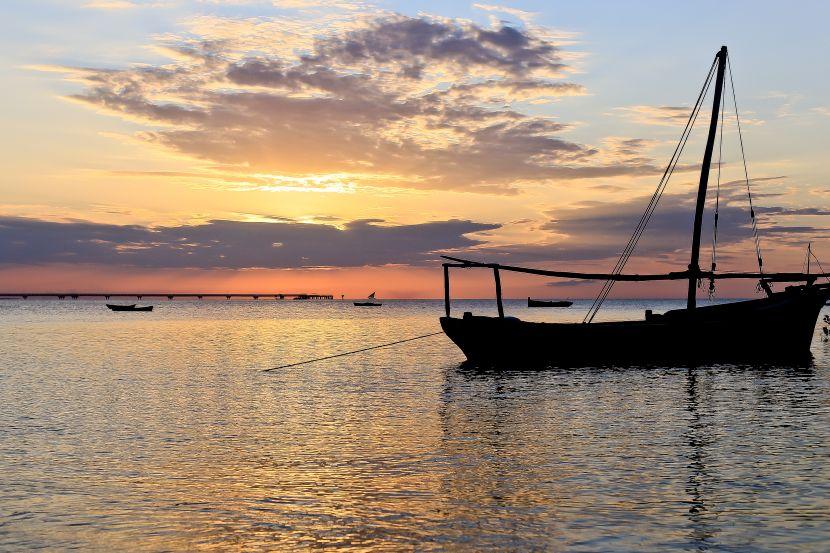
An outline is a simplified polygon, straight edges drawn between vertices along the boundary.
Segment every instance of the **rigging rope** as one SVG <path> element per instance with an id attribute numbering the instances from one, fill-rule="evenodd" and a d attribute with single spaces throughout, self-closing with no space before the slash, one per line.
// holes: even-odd
<path id="1" fill-rule="evenodd" d="M 751 225 L 755 246 L 756 255 L 759 271 L 763 276 L 763 262 L 760 241 L 757 228 L 757 220 L 754 208 L 752 195 L 745 154 L 738 108 L 730 59 L 727 56 L 727 66 L 729 75 L 739 139 L 740 147 L 743 163 L 747 193 L 750 210 Z"/>
<path id="2" fill-rule="evenodd" d="M 813 253 L 811 249 L 808 249 L 809 253 L 816 262 L 818 265 L 822 273 L 826 274 L 826 273 L 821 263 L 814 253 Z M 829 283 L 830 281 L 830 277 L 825 276 Z"/>
<path id="3" fill-rule="evenodd" d="M 721 179 L 722 157 L 724 119 L 725 96 L 722 96 L 721 100 L 720 113 L 719 151 L 717 177 L 715 207 L 713 219 L 712 250 L 711 271 L 712 275 L 709 280 L 708 296 L 711 300 L 715 293 L 715 280 L 714 275 L 717 264 L 717 245 L 718 233 L 719 211 L 719 199 Z"/>
<path id="4" fill-rule="evenodd" d="M 634 251 L 654 212 L 684 149 L 701 108 L 714 74 L 717 62 L 717 57 L 711 65 L 703 86 L 687 122 L 680 139 L 650 201 L 613 269 L 612 274 L 619 274 L 623 269 Z M 582 323 L 590 323 L 597 313 L 613 287 L 616 281 L 610 278 L 603 285 L 584 318 Z"/>
<path id="5" fill-rule="evenodd" d="M 293 363 L 270 368 L 261 370 L 261 372 L 269 372 L 277 370 L 330 359 L 354 354 L 362 352 L 391 346 L 403 343 L 443 334 L 443 331 L 441 331 L 391 342 L 350 351 Z"/>

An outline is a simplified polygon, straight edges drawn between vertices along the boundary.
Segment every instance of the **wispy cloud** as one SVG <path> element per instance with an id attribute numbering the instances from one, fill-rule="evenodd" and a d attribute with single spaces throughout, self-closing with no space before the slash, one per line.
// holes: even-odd
<path id="1" fill-rule="evenodd" d="M 472 7 L 485 11 L 495 13 L 506 14 L 512 16 L 525 23 L 531 23 L 535 19 L 538 14 L 534 12 L 530 12 L 515 8 L 496 4 L 474 3 Z"/>
<path id="2" fill-rule="evenodd" d="M 640 105 L 617 108 L 618 112 L 640 124 L 651 125 L 664 125 L 673 126 L 685 124 L 688 120 L 691 112 L 691 108 L 686 106 L 657 106 Z"/>
<path id="3" fill-rule="evenodd" d="M 617 113 L 639 124 L 654 126 L 684 126 L 689 119 L 692 110 L 691 106 L 674 106 L 660 105 L 656 106 L 644 105 L 631 106 L 616 108 Z M 763 124 L 763 121 L 755 117 L 750 112 L 741 112 L 741 125 L 756 125 Z M 698 117 L 698 121 L 707 121 L 711 113 L 708 109 L 702 109 Z M 724 115 L 725 121 L 734 120 L 734 111 L 725 110 Z"/>
<path id="4" fill-rule="evenodd" d="M 170 7 L 173 2 L 149 1 L 127 0 L 92 0 L 83 4 L 83 8 L 105 10 L 128 10 L 138 8 L 149 8 Z"/>
<path id="5" fill-rule="evenodd" d="M 761 98 L 776 102 L 778 105 L 775 110 L 776 117 L 781 118 L 786 118 L 795 117 L 804 113 L 798 109 L 799 104 L 803 101 L 804 95 L 798 92 L 780 91 L 770 91 Z"/>

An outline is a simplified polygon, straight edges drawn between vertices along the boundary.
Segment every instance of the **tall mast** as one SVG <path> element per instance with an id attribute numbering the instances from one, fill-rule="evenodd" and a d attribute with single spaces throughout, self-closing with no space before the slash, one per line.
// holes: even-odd
<path id="1" fill-rule="evenodd" d="M 705 204 L 708 180 L 719 116 L 727 55 L 727 46 L 722 46 L 716 57 L 718 63 L 712 109 L 709 130 L 701 170 L 695 213 L 689 273 L 687 304 L 687 309 L 694 309 L 696 305 L 696 287 L 700 272 L 699 261 L 702 221 Z"/>

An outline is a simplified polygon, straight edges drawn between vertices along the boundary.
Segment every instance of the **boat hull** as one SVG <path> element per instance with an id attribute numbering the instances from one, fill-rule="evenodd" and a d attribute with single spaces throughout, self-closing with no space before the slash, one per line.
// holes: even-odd
<path id="1" fill-rule="evenodd" d="M 149 306 L 137 307 L 134 305 L 123 305 L 105 304 L 110 310 L 120 312 L 150 312 L 153 310 L 153 306 Z"/>
<path id="2" fill-rule="evenodd" d="M 792 287 L 766 298 L 702 307 L 690 311 L 685 309 L 649 316 L 645 320 L 595 323 L 551 323 L 529 322 L 510 317 L 483 317 L 466 314 L 463 318 L 441 317 L 441 325 L 445 333 L 464 353 L 471 362 L 484 365 L 501 365 L 556 364 L 581 365 L 599 362 L 631 363 L 665 361 L 718 361 L 808 359 L 818 315 L 828 296 L 828 290 L 808 287 Z"/>
<path id="3" fill-rule="evenodd" d="M 559 308 L 570 307 L 574 302 L 563 300 L 559 301 L 539 300 L 535 300 L 528 297 L 528 307 L 555 307 Z"/>

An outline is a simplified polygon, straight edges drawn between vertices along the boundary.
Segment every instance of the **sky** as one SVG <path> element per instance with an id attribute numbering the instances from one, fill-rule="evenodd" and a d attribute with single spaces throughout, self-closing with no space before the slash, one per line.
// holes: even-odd
<path id="1" fill-rule="evenodd" d="M 830 246 L 826 242 L 830 195 L 825 149 L 830 126 L 830 77 L 824 69 L 830 42 L 824 27 L 830 10 L 823 2 L 704 2 L 663 4 L 652 2 L 354 2 L 302 0 L 7 0 L 0 5 L 0 119 L 3 123 L 0 138 L 0 291 L 316 292 L 352 297 L 425 298 L 441 296 L 440 254 L 563 270 L 610 271 L 658 183 L 718 48 L 728 45 L 766 270 L 801 271 L 807 242 L 830 265 Z M 694 201 L 708 113 L 704 112 L 627 272 L 683 270 L 688 262 Z M 721 157 L 717 264 L 723 271 L 756 269 L 734 107 L 728 89 Z M 506 274 L 503 285 L 507 297 L 592 297 L 600 284 Z M 489 273 L 463 270 L 452 283 L 457 297 L 490 297 L 493 292 Z M 684 295 L 683 282 L 616 286 L 615 297 L 668 297 Z M 753 297 L 753 282 L 718 283 L 718 297 Z M 712 208 L 704 220 L 702 265 L 711 263 Z M 714 208 L 718 168 L 713 166 L 708 207 Z"/>

